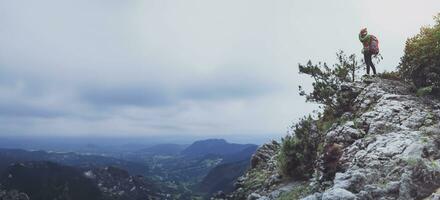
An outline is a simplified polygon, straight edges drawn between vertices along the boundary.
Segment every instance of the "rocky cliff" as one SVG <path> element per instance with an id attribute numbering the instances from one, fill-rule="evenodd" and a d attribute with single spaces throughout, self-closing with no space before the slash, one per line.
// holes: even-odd
<path id="1" fill-rule="evenodd" d="M 323 146 L 326 147 L 313 165 L 315 173 L 308 181 L 295 181 L 295 177 L 287 178 L 281 175 L 277 166 L 276 157 L 280 150 L 280 144 L 274 141 L 260 147 L 254 155 L 251 161 L 251 169 L 237 181 L 235 191 L 224 199 L 247 199 L 251 200 L 286 199 L 326 200 L 377 199 L 389 200 L 394 199 L 440 199 L 440 195 L 436 193 L 440 187 L 440 101 L 427 97 L 418 97 L 409 86 L 398 81 L 375 78 L 360 82 L 348 83 L 340 86 L 339 92 L 350 98 L 351 111 L 345 113 L 324 133 L 325 137 Z"/>

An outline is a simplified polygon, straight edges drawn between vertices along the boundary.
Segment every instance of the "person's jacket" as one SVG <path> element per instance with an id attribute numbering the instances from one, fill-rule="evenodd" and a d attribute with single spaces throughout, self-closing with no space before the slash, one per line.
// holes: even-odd
<path id="1" fill-rule="evenodd" d="M 371 41 L 371 35 L 369 34 L 367 34 L 364 36 L 363 37 L 361 33 L 359 33 L 359 39 L 363 45 L 362 53 L 368 52 L 370 47 Z"/>

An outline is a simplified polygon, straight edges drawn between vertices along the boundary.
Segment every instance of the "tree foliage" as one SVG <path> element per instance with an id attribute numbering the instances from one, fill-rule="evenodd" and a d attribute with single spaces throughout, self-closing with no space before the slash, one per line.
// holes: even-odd
<path id="1" fill-rule="evenodd" d="M 435 18 L 435 25 L 431 26 L 422 27 L 418 34 L 408 39 L 405 46 L 404 53 L 398 69 L 405 81 L 412 82 L 418 88 L 431 87 L 433 92 L 439 90 L 440 86 L 440 13 Z"/>
<path id="2" fill-rule="evenodd" d="M 341 88 L 342 83 L 347 82 L 353 82 L 357 79 L 356 73 L 362 66 L 354 53 L 348 56 L 342 51 L 339 51 L 336 55 L 337 55 L 337 62 L 331 68 L 325 63 L 320 62 L 317 64 L 313 64 L 310 60 L 304 65 L 299 63 L 299 72 L 302 74 L 306 74 L 312 77 L 314 81 L 312 84 L 313 88 L 313 91 L 307 94 L 303 87 L 299 85 L 300 95 L 306 97 L 306 101 L 318 103 L 324 105 L 324 110 L 330 112 L 336 112 L 338 109 L 338 104 L 337 91 Z"/>
<path id="3" fill-rule="evenodd" d="M 284 138 L 282 140 L 281 150 L 277 158 L 277 162 L 280 173 L 287 177 L 291 177 L 295 179 L 306 179 L 311 176 L 314 170 L 314 165 L 323 147 L 324 136 L 326 123 L 332 121 L 346 109 L 341 103 L 341 98 L 347 98 L 343 95 L 337 93 L 344 82 L 353 82 L 357 79 L 356 72 L 362 67 L 354 54 L 347 56 L 343 51 L 337 52 L 337 63 L 330 67 L 325 63 L 320 62 L 314 65 L 310 60 L 306 65 L 299 64 L 299 69 L 300 73 L 309 75 L 313 78 L 314 82 L 312 83 L 313 91 L 307 94 L 300 85 L 300 95 L 305 96 L 307 101 L 318 103 L 324 105 L 324 116 L 320 115 L 320 119 L 316 120 L 310 116 L 303 118 L 296 124 L 291 127 L 292 133 Z"/>
<path id="4" fill-rule="evenodd" d="M 278 155 L 277 159 L 278 167 L 283 175 L 287 177 L 292 177 L 299 180 L 306 179 L 313 173 L 314 165 L 315 160 L 317 159 L 319 146 L 322 140 L 322 136 L 318 130 L 315 122 L 310 115 L 300 120 L 300 122 L 292 126 L 293 133 L 289 135 L 282 139 L 281 151 Z"/>

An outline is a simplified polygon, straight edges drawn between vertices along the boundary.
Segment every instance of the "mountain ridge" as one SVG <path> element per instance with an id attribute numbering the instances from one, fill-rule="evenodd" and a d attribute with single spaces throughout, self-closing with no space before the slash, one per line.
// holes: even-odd
<path id="1" fill-rule="evenodd" d="M 189 157 L 200 157 L 211 154 L 216 155 L 224 156 L 229 154 L 230 155 L 241 151 L 247 148 L 252 147 L 257 147 L 257 145 L 251 144 L 242 144 L 230 143 L 228 142 L 224 139 L 208 139 L 204 140 L 199 140 L 194 142 L 181 152 L 181 155 Z"/>

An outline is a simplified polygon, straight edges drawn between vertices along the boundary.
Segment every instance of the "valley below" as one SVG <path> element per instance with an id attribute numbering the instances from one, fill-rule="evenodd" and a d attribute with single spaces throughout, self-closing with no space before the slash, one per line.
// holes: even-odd
<path id="1" fill-rule="evenodd" d="M 161 144 L 128 148 L 124 151 L 115 151 L 114 148 L 89 144 L 82 146 L 75 152 L 53 151 L 49 149 L 40 150 L 0 148 L 0 199 L 30 199 L 34 200 L 57 199 L 99 199 L 112 200 L 163 199 L 177 200 L 196 199 L 208 199 L 215 193 L 221 192 L 226 194 L 234 191 L 234 182 L 248 169 L 251 156 L 259 146 L 252 144 L 239 144 L 229 143 L 222 139 L 209 139 L 195 142 L 189 145 L 175 144 Z"/>

